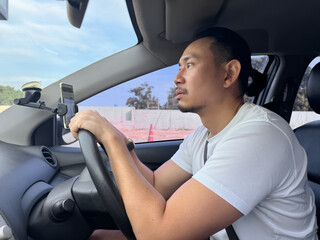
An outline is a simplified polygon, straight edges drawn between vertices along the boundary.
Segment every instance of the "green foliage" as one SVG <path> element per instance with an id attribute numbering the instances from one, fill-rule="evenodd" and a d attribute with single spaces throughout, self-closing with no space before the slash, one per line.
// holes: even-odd
<path id="1" fill-rule="evenodd" d="M 168 93 L 167 101 L 162 108 L 165 109 L 175 110 L 178 109 L 178 102 L 175 98 L 176 94 L 176 87 L 171 87 Z"/>
<path id="2" fill-rule="evenodd" d="M 264 70 L 269 60 L 268 56 L 262 56 L 258 57 L 253 57 L 251 60 L 252 68 L 253 68 L 262 73 L 263 73 Z"/>
<path id="3" fill-rule="evenodd" d="M 152 96 L 152 90 L 153 86 L 149 86 L 148 83 L 144 83 L 140 86 L 133 89 L 130 89 L 129 93 L 134 93 L 135 97 L 131 97 L 127 99 L 126 105 L 130 107 L 134 107 L 137 109 L 142 109 L 153 108 L 158 106 L 158 99 L 154 96 Z"/>
<path id="4" fill-rule="evenodd" d="M 18 98 L 22 98 L 23 96 L 23 92 L 19 90 L 16 90 L 12 87 L 8 86 L 4 86 L 0 85 L 0 105 L 12 105 L 14 100 L 14 99 Z"/>
<path id="5" fill-rule="evenodd" d="M 312 111 L 309 105 L 308 98 L 307 100 L 306 85 L 307 79 L 308 79 L 312 68 L 308 67 L 301 82 L 297 95 L 295 101 L 293 108 L 293 111 Z"/>

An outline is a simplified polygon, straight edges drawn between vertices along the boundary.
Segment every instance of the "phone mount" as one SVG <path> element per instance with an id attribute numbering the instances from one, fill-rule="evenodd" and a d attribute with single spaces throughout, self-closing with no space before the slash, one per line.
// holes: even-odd
<path id="1" fill-rule="evenodd" d="M 21 89 L 24 93 L 24 98 L 14 99 L 14 104 L 18 105 L 23 106 L 40 109 L 52 112 L 52 113 L 57 114 L 61 117 L 62 116 L 66 115 L 68 108 L 67 110 L 67 105 L 63 103 L 61 103 L 61 99 L 59 97 L 59 102 L 57 107 L 55 108 L 51 108 L 46 106 L 45 102 L 40 101 L 38 102 L 41 96 L 41 91 L 43 90 L 39 87 L 30 86 L 32 87 L 26 87 Z M 74 112 L 78 112 L 78 108 L 76 104 L 74 106 Z"/>

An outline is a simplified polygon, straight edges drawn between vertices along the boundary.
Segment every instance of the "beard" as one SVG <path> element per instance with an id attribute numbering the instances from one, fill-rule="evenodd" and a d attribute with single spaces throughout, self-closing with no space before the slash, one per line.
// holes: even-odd
<path id="1" fill-rule="evenodd" d="M 178 102 L 178 108 L 181 112 L 185 113 L 189 112 L 194 113 L 199 113 L 204 107 L 203 105 L 187 107 L 181 106 L 180 102 L 179 104 Z M 179 87 L 177 87 L 176 90 L 180 91 L 182 93 L 186 94 L 188 93 L 187 89 Z"/>
<path id="2" fill-rule="evenodd" d="M 198 106 L 184 107 L 179 104 L 178 103 L 178 108 L 181 112 L 185 113 L 189 112 L 194 113 L 198 113 L 205 107 L 203 106 Z"/>

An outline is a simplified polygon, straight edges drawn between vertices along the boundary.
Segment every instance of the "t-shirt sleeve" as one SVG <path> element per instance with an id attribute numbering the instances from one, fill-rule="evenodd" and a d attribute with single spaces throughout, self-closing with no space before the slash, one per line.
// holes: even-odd
<path id="1" fill-rule="evenodd" d="M 247 214 L 269 194 L 274 191 L 276 187 L 280 185 L 286 177 L 293 173 L 294 169 L 289 167 L 293 165 L 293 156 L 292 147 L 286 135 L 274 127 L 265 123 L 261 125 L 246 126 L 245 128 L 235 130 L 223 138 L 217 145 L 211 154 L 203 168 L 192 177 L 210 189 L 232 205 L 245 215 Z"/>

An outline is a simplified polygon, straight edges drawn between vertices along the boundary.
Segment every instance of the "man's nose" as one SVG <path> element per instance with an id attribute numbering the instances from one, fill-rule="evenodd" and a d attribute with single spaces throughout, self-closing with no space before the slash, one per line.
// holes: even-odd
<path id="1" fill-rule="evenodd" d="M 175 85 L 182 84 L 185 82 L 184 75 L 183 76 L 183 72 L 184 71 L 180 70 L 179 71 L 175 77 L 174 80 Z"/>

